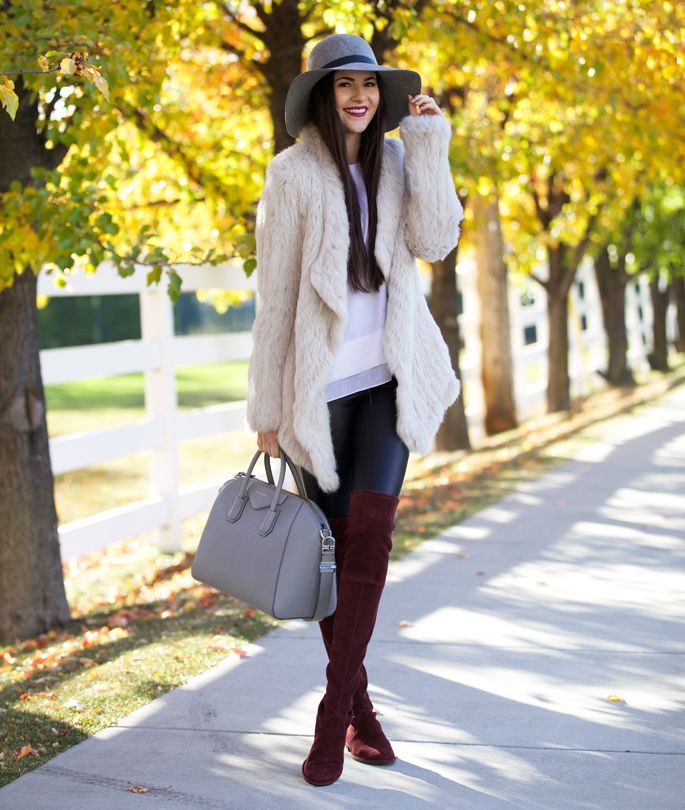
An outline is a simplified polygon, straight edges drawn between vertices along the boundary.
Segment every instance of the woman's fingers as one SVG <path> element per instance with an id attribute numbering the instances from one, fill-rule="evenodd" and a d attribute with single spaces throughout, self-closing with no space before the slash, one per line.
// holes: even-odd
<path id="1" fill-rule="evenodd" d="M 408 96 L 409 115 L 441 115 L 442 113 L 436 102 L 432 97 L 422 94 L 418 94 L 413 96 Z"/>
<path id="2" fill-rule="evenodd" d="M 258 432 L 257 439 L 258 448 L 260 451 L 268 453 L 268 455 L 274 458 L 280 457 L 277 431 L 271 431 L 267 432 Z"/>

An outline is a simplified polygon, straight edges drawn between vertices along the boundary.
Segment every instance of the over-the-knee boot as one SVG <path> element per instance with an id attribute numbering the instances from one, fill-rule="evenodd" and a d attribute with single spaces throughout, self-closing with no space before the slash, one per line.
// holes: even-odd
<path id="1" fill-rule="evenodd" d="M 384 733 L 368 694 L 368 676 L 363 662 L 358 673 L 358 680 L 353 692 L 352 705 L 352 717 L 346 732 L 346 744 L 354 760 L 373 765 L 387 765 L 395 761 L 396 757 L 389 741 Z M 336 575 L 338 592 L 345 561 L 347 517 L 329 517 L 329 523 L 336 542 Z M 324 645 L 329 656 L 332 642 L 335 617 L 334 613 L 319 623 Z"/>
<path id="2" fill-rule="evenodd" d="M 327 785 L 337 780 L 342 772 L 347 729 L 352 715 L 352 696 L 359 679 L 359 674 L 374 627 L 379 603 L 385 582 L 394 526 L 394 518 L 399 499 L 393 495 L 365 490 L 356 490 L 351 493 L 343 564 L 327 672 L 327 688 L 317 713 L 314 742 L 302 769 L 305 779 L 313 785 Z"/>

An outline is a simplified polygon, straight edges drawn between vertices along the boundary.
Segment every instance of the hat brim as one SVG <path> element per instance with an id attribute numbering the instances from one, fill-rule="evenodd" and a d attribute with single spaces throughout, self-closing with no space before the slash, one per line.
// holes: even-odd
<path id="1" fill-rule="evenodd" d="M 386 111 L 386 132 L 393 130 L 398 126 L 402 118 L 409 114 L 407 96 L 418 94 L 421 88 L 421 75 L 415 71 L 359 62 L 347 64 L 341 67 L 309 70 L 296 77 L 291 84 L 287 94 L 285 108 L 285 120 L 287 132 L 295 138 L 309 120 L 308 113 L 309 97 L 313 86 L 326 74 L 343 70 L 371 72 L 378 72 Z"/>

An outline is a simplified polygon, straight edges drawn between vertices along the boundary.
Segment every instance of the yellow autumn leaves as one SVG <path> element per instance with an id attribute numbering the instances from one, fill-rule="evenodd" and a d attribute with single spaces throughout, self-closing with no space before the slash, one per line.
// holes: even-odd
<path id="1" fill-rule="evenodd" d="M 71 76 L 82 77 L 95 85 L 105 98 L 109 101 L 109 90 L 107 81 L 102 75 L 98 67 L 89 63 L 87 51 L 75 51 L 70 53 L 54 51 L 49 51 L 38 58 L 39 67 L 44 72 L 57 72 L 63 76 Z M 18 108 L 18 97 L 14 90 L 14 82 L 6 75 L 0 74 L 0 104 L 14 121 Z"/>
<path id="2" fill-rule="evenodd" d="M 10 79 L 0 75 L 0 104 L 6 109 L 13 121 L 15 118 L 18 107 L 18 98 L 14 90 L 14 82 Z"/>

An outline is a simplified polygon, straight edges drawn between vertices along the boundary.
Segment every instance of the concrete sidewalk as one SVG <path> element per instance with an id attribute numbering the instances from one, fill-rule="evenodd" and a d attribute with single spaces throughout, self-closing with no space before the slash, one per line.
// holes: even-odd
<path id="1" fill-rule="evenodd" d="M 576 458 L 429 542 L 393 567 L 368 658 L 372 695 L 399 758 L 391 768 L 372 768 L 347 759 L 342 780 L 326 788 L 312 788 L 301 779 L 300 766 L 310 747 L 316 707 L 323 689 L 324 654 L 317 628 L 300 621 L 285 624 L 249 648 L 251 655 L 241 661 L 233 658 L 167 694 L 0 790 L 0 808 L 30 810 L 36 807 L 99 810 L 125 810 L 147 806 L 214 810 L 276 808 L 429 808 L 571 810 L 683 810 L 685 801 L 685 389 L 680 387 L 637 415 L 618 417 L 605 424 L 601 438 Z M 150 787 L 143 795 L 127 791 L 135 783 Z"/>

